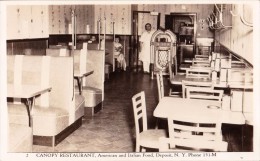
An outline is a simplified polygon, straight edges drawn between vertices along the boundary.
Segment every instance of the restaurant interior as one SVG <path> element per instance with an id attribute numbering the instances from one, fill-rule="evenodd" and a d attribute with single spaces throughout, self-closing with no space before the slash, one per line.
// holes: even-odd
<path id="1" fill-rule="evenodd" d="M 256 66 L 253 41 L 255 32 L 254 9 L 255 2 L 239 3 L 210 3 L 206 4 L 178 3 L 173 2 L 158 4 L 148 3 L 141 4 L 121 3 L 102 4 L 98 3 L 59 3 L 51 4 L 6 3 L 4 20 L 6 38 L 2 40 L 5 54 L 1 58 L 1 72 L 5 74 L 1 82 L 1 88 L 6 90 L 5 94 L 1 89 L 1 126 L 7 129 L 5 135 L 8 139 L 4 140 L 6 152 L 11 153 L 78 152 L 106 152 L 110 153 L 121 152 L 178 152 L 186 151 L 219 152 L 256 152 L 258 143 L 255 113 L 255 83 L 254 65 Z M 139 41 L 147 23 L 150 23 L 154 32 L 150 40 L 146 40 L 150 43 L 150 56 L 149 73 L 143 72 L 143 62 L 139 59 L 141 47 Z M 122 47 L 121 53 L 126 67 L 123 68 L 115 50 L 117 37 Z"/>

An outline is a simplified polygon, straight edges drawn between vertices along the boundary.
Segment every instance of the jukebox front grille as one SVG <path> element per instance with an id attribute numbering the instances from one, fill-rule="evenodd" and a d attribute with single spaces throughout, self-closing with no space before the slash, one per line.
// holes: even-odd
<path id="1" fill-rule="evenodd" d="M 157 67 L 161 68 L 162 69 L 166 68 L 168 64 L 169 55 L 169 51 L 167 50 L 158 50 L 158 52 L 156 58 L 156 63 Z"/>

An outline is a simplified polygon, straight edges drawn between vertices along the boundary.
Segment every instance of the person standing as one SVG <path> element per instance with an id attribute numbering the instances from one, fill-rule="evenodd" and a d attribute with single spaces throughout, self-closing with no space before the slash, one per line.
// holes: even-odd
<path id="1" fill-rule="evenodd" d="M 145 30 L 141 35 L 140 40 L 139 38 L 140 44 L 140 49 L 139 60 L 143 62 L 143 69 L 144 73 L 148 73 L 151 71 L 149 70 L 150 64 L 150 54 L 151 56 L 150 49 L 150 44 L 151 38 L 153 34 L 155 31 L 154 29 L 153 31 L 150 23 L 146 23 L 145 26 Z"/>

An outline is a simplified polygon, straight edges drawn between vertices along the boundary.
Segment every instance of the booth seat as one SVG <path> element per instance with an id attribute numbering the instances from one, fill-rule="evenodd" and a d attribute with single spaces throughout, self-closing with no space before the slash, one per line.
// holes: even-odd
<path id="1" fill-rule="evenodd" d="M 67 136 L 81 125 L 81 119 L 84 114 L 84 97 L 74 94 L 73 63 L 73 59 L 70 57 L 61 57 L 39 56 L 24 56 L 18 55 L 12 56 L 10 55 L 7 62 L 8 66 L 8 83 L 18 83 L 30 85 L 47 86 L 51 87 L 51 91 L 36 97 L 35 101 L 35 105 L 32 110 L 33 144 L 54 146 L 64 139 Z M 22 100 L 20 102 L 16 100 L 13 102 L 8 102 L 9 122 L 15 124 L 28 126 L 28 117 L 27 112 Z M 14 64 L 21 64 L 20 69 Z M 17 78 L 19 76 L 22 78 Z"/>
<path id="2" fill-rule="evenodd" d="M 83 96 L 85 100 L 85 106 L 84 104 L 85 110 L 84 109 L 86 117 L 89 113 L 90 110 L 91 116 L 95 115 L 93 114 L 103 108 L 104 93 L 104 89 L 105 57 L 105 51 L 103 50 L 92 50 L 88 48 L 92 48 L 90 47 L 94 45 L 94 46 L 97 44 L 90 44 L 83 42 L 85 43 L 78 43 L 77 45 L 77 49 L 76 49 L 72 51 L 74 52 L 69 55 L 73 56 L 74 64 L 74 74 L 78 74 L 79 75 L 88 71 L 94 71 L 94 73 L 86 77 L 84 77 L 82 82 L 83 84 L 82 95 L 80 96 Z M 47 49 L 46 52 L 47 55 L 56 56 L 69 56 L 62 53 L 70 53 L 61 49 L 62 50 L 54 49 Z M 79 94 L 79 90 L 77 82 L 75 80 L 75 87 L 74 89 L 76 94 Z"/>
<path id="3" fill-rule="evenodd" d="M 115 71 L 116 62 L 114 52 L 114 44 L 113 40 L 106 40 L 105 45 L 106 54 L 105 57 L 105 77 L 106 75 L 109 80 L 109 77 L 110 73 Z"/>
<path id="4" fill-rule="evenodd" d="M 85 78 L 83 86 L 82 94 L 85 98 L 85 115 L 86 117 L 89 113 L 89 108 L 90 110 L 92 115 L 103 108 L 104 94 L 104 78 L 105 58 L 105 51 L 103 50 L 88 50 L 86 68 L 94 71 L 94 73 Z"/>
<path id="5" fill-rule="evenodd" d="M 94 71 L 94 73 L 86 77 L 84 77 L 83 82 L 82 96 L 84 96 L 85 100 L 85 116 L 91 115 L 92 116 L 97 112 L 103 108 L 104 94 L 104 89 L 105 67 L 105 51 L 103 50 L 98 50 L 94 47 L 98 45 L 94 43 L 90 43 L 83 42 L 85 43 L 79 43 L 77 44 L 77 48 L 74 52 L 74 73 L 81 72 L 85 73 L 84 72 L 84 68 L 86 71 Z M 75 83 L 76 87 L 75 89 L 77 94 L 79 92 L 78 88 L 79 89 Z"/>
<path id="6" fill-rule="evenodd" d="M 64 56 L 66 57 L 71 56 L 73 59 L 73 74 L 76 75 L 82 75 L 86 73 L 87 71 L 91 71 L 90 70 L 86 68 L 87 60 L 87 43 L 83 43 L 79 48 L 82 48 L 73 50 L 73 54 L 68 48 L 64 50 L 64 48 L 52 48 L 46 49 L 46 54 L 47 56 L 60 57 Z M 84 96 L 79 94 L 79 90 L 77 82 L 74 78 L 74 93 L 76 98 L 75 101 L 75 106 L 73 107 L 83 107 L 78 109 L 80 110 L 75 109 L 76 112 L 74 117 L 77 119 L 81 117 L 82 117 L 82 113 L 84 113 L 84 104 L 85 100 Z M 84 80 L 83 83 L 84 84 L 85 84 Z"/>

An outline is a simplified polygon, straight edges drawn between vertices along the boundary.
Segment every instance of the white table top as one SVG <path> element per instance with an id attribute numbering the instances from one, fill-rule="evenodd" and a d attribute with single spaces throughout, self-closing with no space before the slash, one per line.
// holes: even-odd
<path id="1" fill-rule="evenodd" d="M 178 74 L 173 77 L 175 78 L 170 79 L 171 84 L 178 85 L 182 85 L 182 82 L 183 80 L 195 82 L 213 82 L 213 86 L 215 87 L 219 87 L 226 88 L 227 86 L 227 82 L 222 82 L 218 79 L 214 81 L 210 80 L 212 79 L 204 78 L 188 78 L 187 79 L 186 74 L 183 74 L 181 75 Z"/>
<path id="2" fill-rule="evenodd" d="M 51 90 L 51 87 L 46 87 L 44 88 L 39 86 L 33 85 L 21 85 L 15 86 L 12 84 L 8 84 L 7 87 L 7 97 L 18 98 L 30 98 L 46 92 Z"/>
<path id="3" fill-rule="evenodd" d="M 242 112 L 236 112 L 224 110 L 221 109 L 221 104 L 220 102 L 216 101 L 202 100 L 192 99 L 188 99 L 169 97 L 164 97 L 159 103 L 154 111 L 153 115 L 156 117 L 162 118 L 166 118 L 171 117 L 181 120 L 190 119 L 188 120 L 193 119 L 194 121 L 198 121 L 208 123 L 212 122 L 219 121 L 223 123 L 234 124 L 244 124 L 245 120 L 244 116 Z M 219 106 L 220 108 L 218 109 L 212 109 L 208 108 L 208 105 L 212 105 Z"/>

